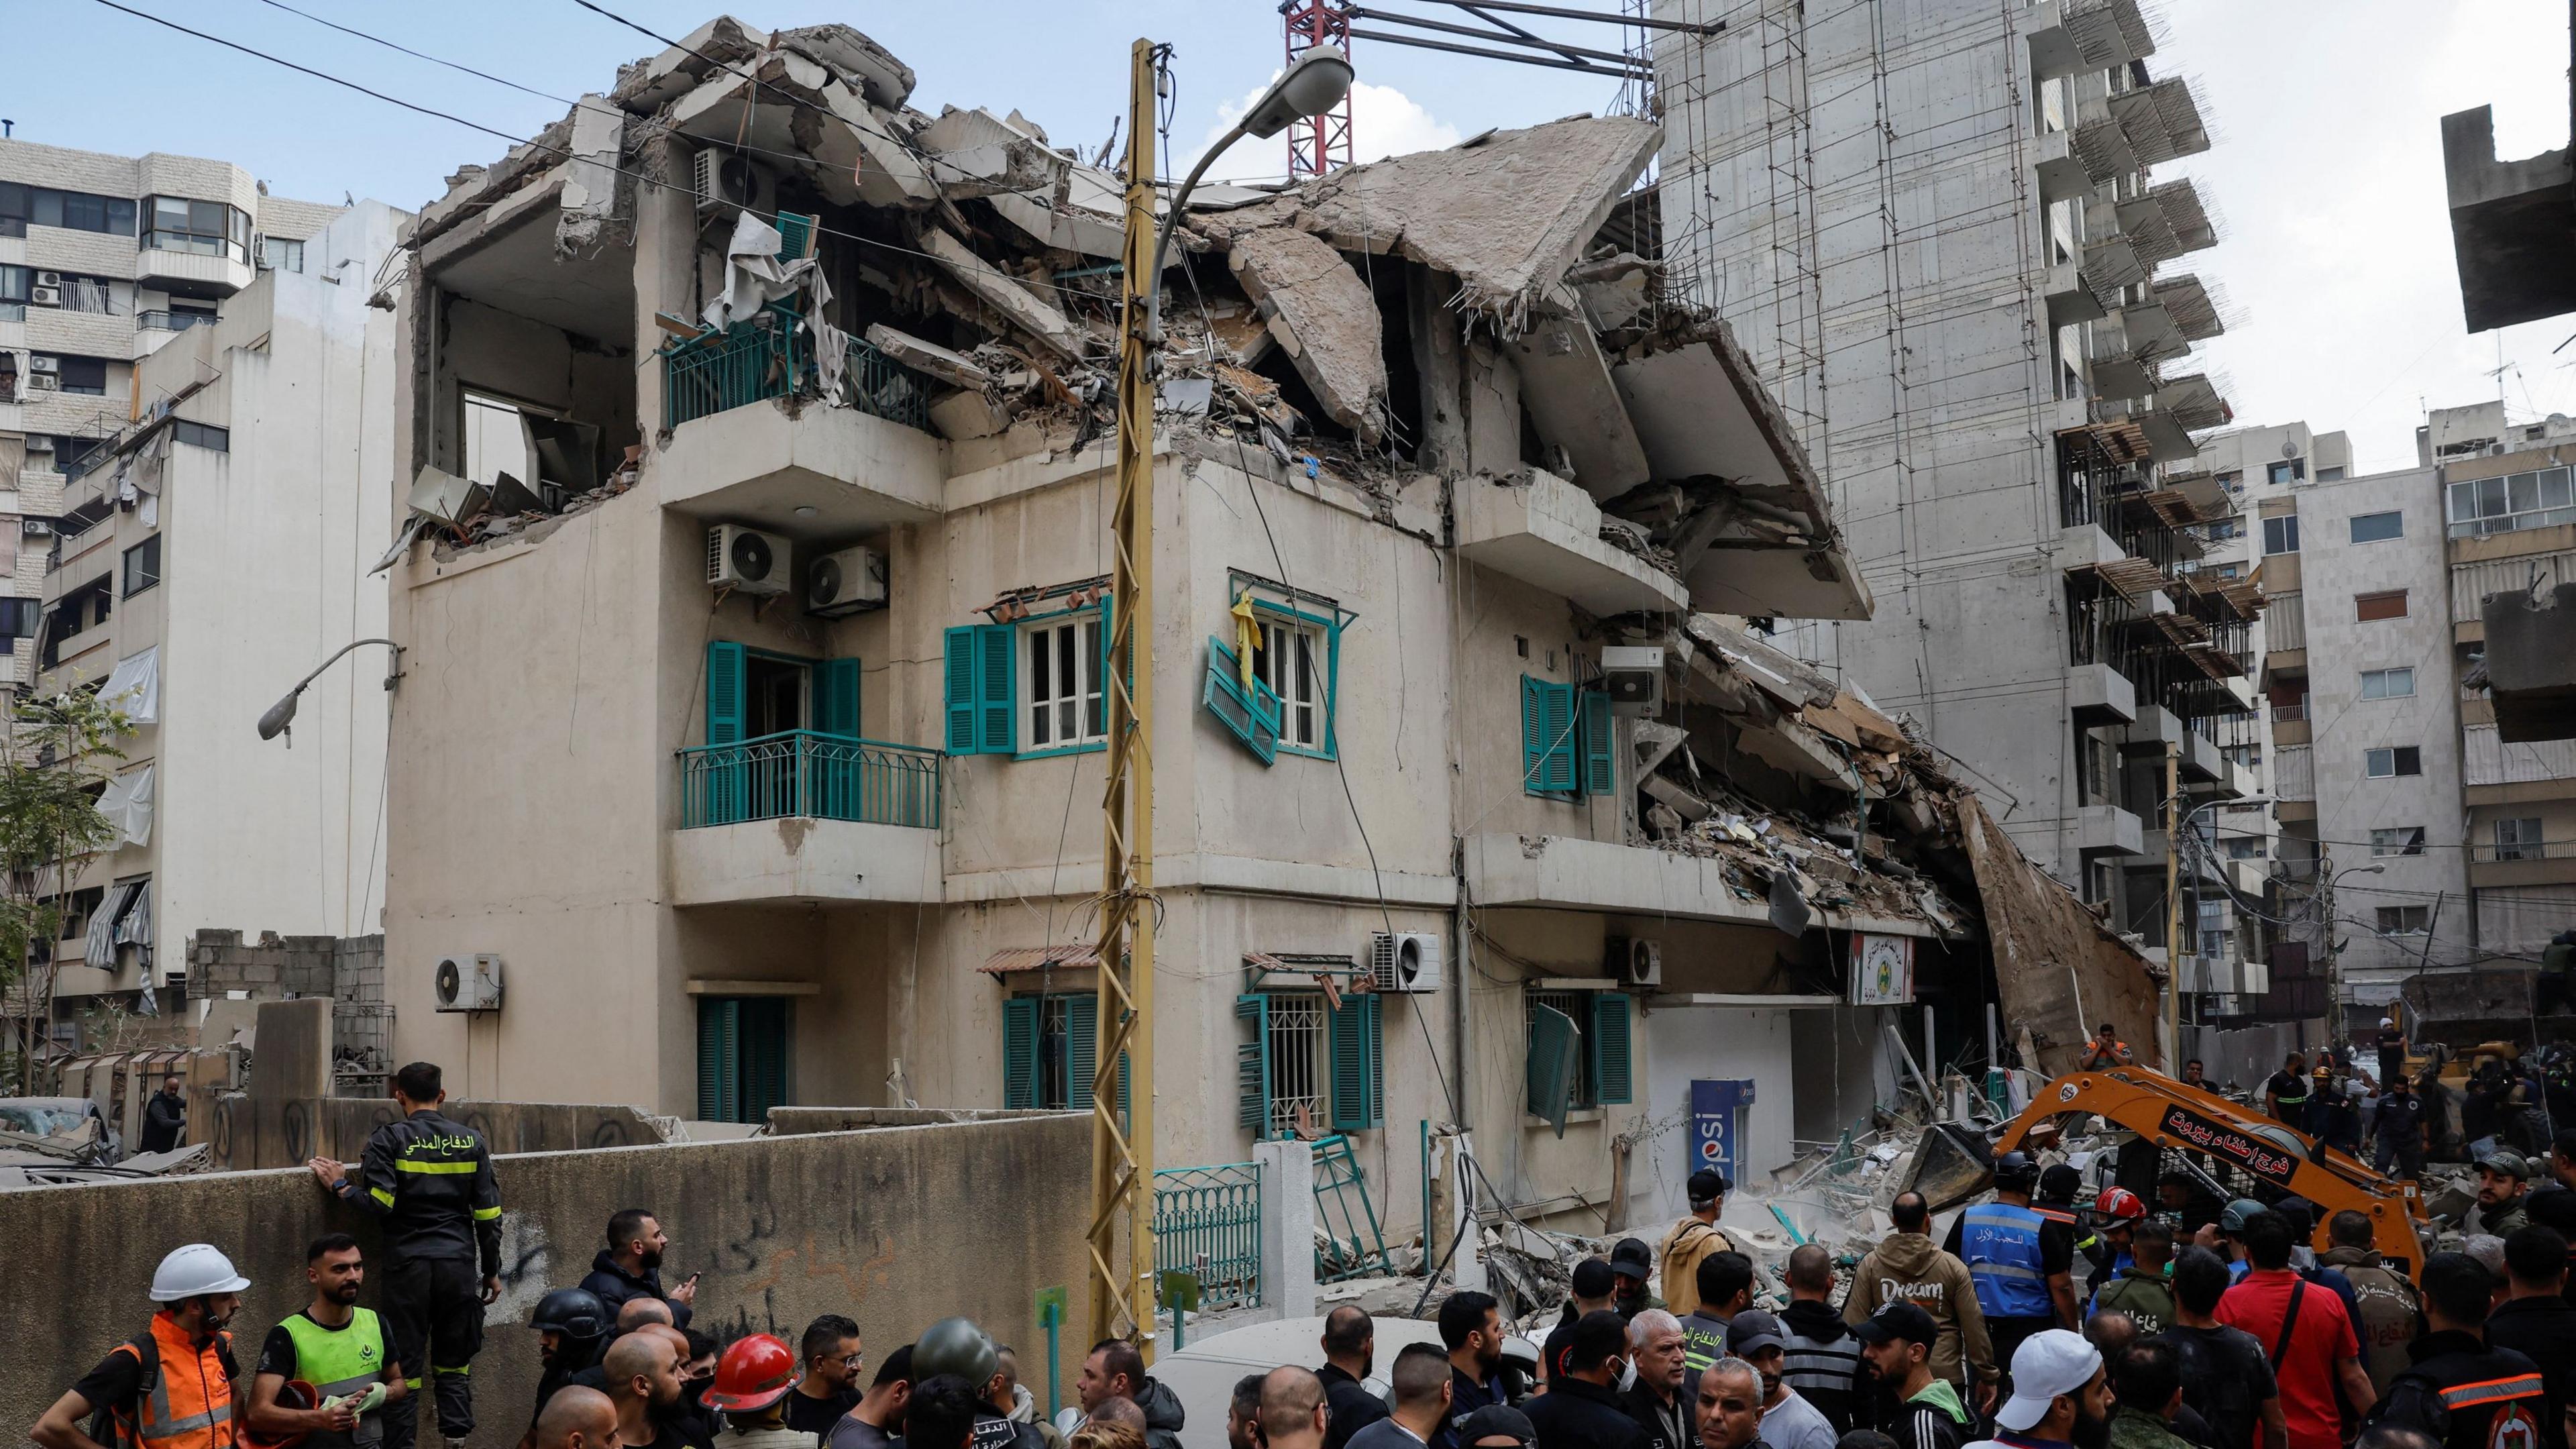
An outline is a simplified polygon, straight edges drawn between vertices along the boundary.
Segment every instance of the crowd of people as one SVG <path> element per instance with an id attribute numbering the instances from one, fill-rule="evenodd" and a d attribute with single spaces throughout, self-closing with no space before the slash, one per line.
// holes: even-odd
<path id="1" fill-rule="evenodd" d="M 1402 1346 L 1376 1393 L 1376 1321 L 1347 1304 L 1325 1318 L 1317 1368 L 1285 1365 L 1235 1384 L 1225 1426 L 1230 1449 L 2473 1449 L 2570 1449 L 2576 1402 L 2576 1294 L 2568 1273 L 2576 1220 L 2576 1131 L 2556 1139 L 2540 1186 L 2519 1154 L 2488 1157 L 2463 1246 L 2408 1263 L 2383 1259 L 2372 1219 L 2344 1210 L 2322 1225 L 2304 1199 L 2214 1201 L 2189 1173 L 2159 1183 L 2157 1210 L 2116 1186 L 2079 1209 L 2080 1173 L 2011 1151 L 1993 1162 L 1994 1199 L 1964 1208 L 1940 1242 L 1921 1194 L 1894 1198 L 1890 1233 L 1859 1258 L 1842 1293 L 1835 1255 L 1810 1242 L 1787 1256 L 1781 1312 L 1756 1306 L 1757 1267 L 1721 1225 L 1729 1182 L 1706 1169 L 1688 1179 L 1689 1211 L 1656 1246 L 1632 1237 L 1573 1267 L 1562 1317 L 1533 1355 L 1486 1293 L 1454 1291 L 1437 1310 L 1437 1342 Z M 31 1432 L 38 1449 L 412 1449 L 425 1417 L 457 1449 L 477 1425 L 471 1368 L 499 1282 L 499 1187 L 481 1137 L 444 1116 L 438 1068 L 415 1063 L 396 1076 L 399 1116 L 374 1134 L 357 1169 L 317 1158 L 310 1170 L 328 1192 L 385 1219 L 380 1313 L 356 1306 L 371 1271 L 357 1238 L 333 1232 L 307 1245 L 308 1303 L 268 1330 L 244 1394 L 229 1329 L 249 1282 L 210 1244 L 178 1248 L 155 1271 L 151 1322 L 59 1397 Z M 1183 1405 L 1124 1340 L 1094 1345 L 1063 1414 L 1041 1417 L 1012 1351 L 963 1318 L 942 1319 L 871 1366 L 853 1319 L 824 1313 L 791 1344 L 766 1332 L 720 1342 L 694 1326 L 698 1277 L 664 1280 L 668 1235 L 648 1208 L 615 1212 L 585 1279 L 545 1295 L 533 1313 L 541 1372 L 532 1403 L 506 1409 L 523 1449 L 1182 1449 Z"/>

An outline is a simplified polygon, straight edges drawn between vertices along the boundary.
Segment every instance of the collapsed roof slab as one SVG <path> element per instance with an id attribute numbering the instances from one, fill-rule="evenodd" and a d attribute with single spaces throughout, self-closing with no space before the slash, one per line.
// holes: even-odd
<path id="1" fill-rule="evenodd" d="M 1525 326 L 1534 308 L 1562 288 L 1561 277 L 1658 151 L 1663 133 L 1653 122 L 1627 117 L 1581 117 L 1480 137 L 1459 146 L 1347 167 L 1280 196 L 1223 213 L 1222 231 L 1288 223 L 1348 250 L 1400 255 L 1454 275 L 1461 286 L 1452 306 L 1499 319 L 1510 332 Z M 1557 301 L 1571 311 L 1570 292 Z"/>
<path id="2" fill-rule="evenodd" d="M 1613 358 L 1610 372 L 1655 481 L 1725 479 L 1754 515 L 1795 529 L 1793 542 L 1748 548 L 1756 538 L 1720 538 L 1690 566 L 1687 577 L 1695 607 L 1712 612 L 1775 617 L 1856 619 L 1869 617 L 1875 603 L 1840 538 L 1822 485 L 1792 429 L 1724 323 L 1711 318 L 1677 334 L 1654 337 Z"/>
<path id="3" fill-rule="evenodd" d="M 1235 236 L 1227 260 L 1247 295 L 1262 309 L 1270 332 L 1332 420 L 1370 440 L 1380 433 L 1388 384 L 1383 355 L 1382 322 L 1374 295 L 1337 249 L 1322 239 L 1294 229 L 1272 227 Z"/>
<path id="4" fill-rule="evenodd" d="M 631 112 L 650 115 L 708 80 L 754 59 L 769 43 L 768 33 L 725 14 L 717 16 L 681 38 L 680 44 L 621 68 L 612 99 Z"/>
<path id="5" fill-rule="evenodd" d="M 1070 163 L 1046 144 L 1044 137 L 1015 116 L 1008 120 L 982 108 L 966 109 L 951 107 L 918 134 L 918 146 L 929 155 L 937 183 L 950 200 L 1033 191 L 1053 194 Z"/>
<path id="6" fill-rule="evenodd" d="M 987 263 L 945 231 L 933 227 L 922 234 L 923 249 L 939 265 L 977 297 L 1003 314 L 1018 330 L 1066 361 L 1081 356 L 1083 334 L 1062 312 L 1015 279 Z"/>
<path id="7" fill-rule="evenodd" d="M 785 156 L 802 155 L 812 159 L 802 170 L 835 205 L 859 203 L 882 207 L 927 205 L 941 194 L 916 151 L 852 89 L 819 64 L 799 54 L 772 51 L 758 58 L 751 71 L 759 83 L 728 71 L 678 97 L 663 116 L 675 133 L 706 145 L 752 148 L 755 165 L 776 170 Z M 780 97 L 793 96 L 806 104 L 789 106 Z"/>
<path id="8" fill-rule="evenodd" d="M 565 257 L 556 243 L 560 223 L 577 218 L 565 175 L 579 167 L 570 162 L 543 181 L 510 194 L 500 205 L 452 228 L 419 249 L 425 276 L 443 291 L 622 350 L 634 346 L 635 304 L 631 250 L 611 245 Z"/>

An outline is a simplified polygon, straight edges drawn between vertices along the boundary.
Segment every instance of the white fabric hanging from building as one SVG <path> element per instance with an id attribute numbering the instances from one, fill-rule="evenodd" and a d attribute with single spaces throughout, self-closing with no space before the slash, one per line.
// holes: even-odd
<path id="1" fill-rule="evenodd" d="M 137 1009 L 139 1015 L 156 1016 L 155 979 L 152 944 L 152 917 L 149 880 L 131 883 L 131 905 L 114 929 L 114 944 L 136 946 L 141 988 Z"/>
<path id="2" fill-rule="evenodd" d="M 157 644 L 119 660 L 100 689 L 99 699 L 102 704 L 123 711 L 129 723 L 137 725 L 157 723 L 158 682 L 157 677 L 157 648 Z"/>
<path id="3" fill-rule="evenodd" d="M 98 803 L 98 810 L 118 829 L 123 844 L 146 845 L 150 842 L 154 804 L 154 765 L 146 765 L 110 779 Z"/>
<path id="4" fill-rule="evenodd" d="M 108 886 L 100 905 L 90 917 L 85 939 L 84 964 L 96 969 L 114 971 L 116 964 L 116 931 L 118 922 L 140 883 L 128 883 Z"/>

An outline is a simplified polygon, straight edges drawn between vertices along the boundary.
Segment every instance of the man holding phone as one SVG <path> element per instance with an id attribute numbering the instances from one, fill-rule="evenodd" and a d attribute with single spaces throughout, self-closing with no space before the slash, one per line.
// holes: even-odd
<path id="1" fill-rule="evenodd" d="M 669 1241 L 657 1219 L 647 1208 L 627 1208 L 611 1216 L 606 1231 L 607 1246 L 595 1257 L 592 1271 L 579 1286 L 597 1296 L 613 1312 L 634 1297 L 656 1297 L 669 1305 L 674 1327 L 685 1329 L 690 1321 L 699 1274 L 694 1273 L 666 1292 L 659 1271 Z"/>

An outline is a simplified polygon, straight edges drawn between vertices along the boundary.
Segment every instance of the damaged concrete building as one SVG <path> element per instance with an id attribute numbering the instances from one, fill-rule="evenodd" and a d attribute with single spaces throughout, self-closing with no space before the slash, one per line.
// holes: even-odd
<path id="1" fill-rule="evenodd" d="M 1527 1215 L 1644 1220 L 1679 1199 L 1686 1144 L 1643 1125 L 1689 1111 L 1695 1082 L 1737 1083 L 1738 1170 L 1765 1169 L 1893 1098 L 1903 1075 L 1986 1058 L 1990 1029 L 2062 1054 L 2096 1012 L 2150 1036 L 2148 966 L 2017 854 L 1937 761 L 1871 705 L 1737 627 L 1747 617 L 1861 618 L 1872 605 L 1804 452 L 1723 325 L 1661 305 L 1654 243 L 1619 214 L 1661 142 L 1648 121 L 1587 116 L 1351 169 L 1287 192 L 1216 188 L 1187 218 L 1167 276 L 1155 475 L 1159 1162 L 1238 1164 L 1264 1139 L 1338 1138 L 1335 1172 L 1364 1179 L 1390 1241 L 1419 1221 L 1426 1123 L 1472 1126 L 1490 1179 Z M 846 26 L 766 33 L 724 18 L 631 67 L 526 147 L 461 172 L 411 229 L 396 298 L 412 382 L 398 393 L 395 452 L 411 516 L 386 566 L 407 676 L 394 701 L 386 933 L 399 1054 L 443 1060 L 459 1095 L 624 1102 L 691 1117 L 752 1121 L 784 1102 L 1087 1107 L 1093 1073 L 1098 885 L 1121 184 L 1012 111 L 915 108 L 910 70 Z M 1994 1017 L 1996 955 L 2022 1006 Z"/>

